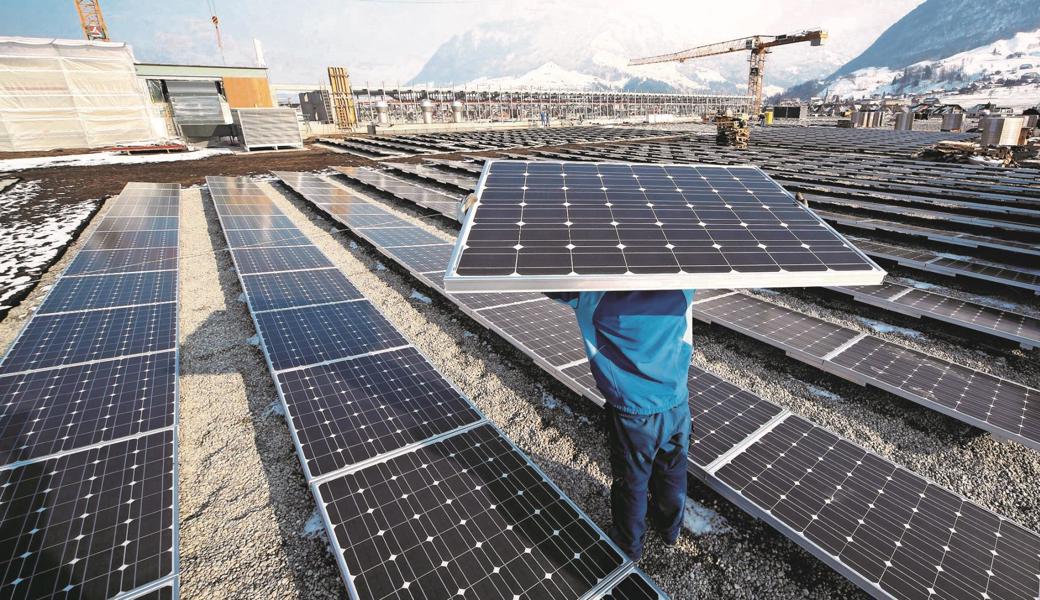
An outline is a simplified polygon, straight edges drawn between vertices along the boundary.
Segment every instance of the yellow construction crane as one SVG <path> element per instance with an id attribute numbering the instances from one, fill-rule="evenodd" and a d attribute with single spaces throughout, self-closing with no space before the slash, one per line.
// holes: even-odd
<path id="1" fill-rule="evenodd" d="M 84 34 L 87 40 L 109 41 L 109 37 L 106 25 L 100 7 L 99 0 L 72 0 L 78 13 Z"/>
<path id="2" fill-rule="evenodd" d="M 676 61 L 683 62 L 690 59 L 750 50 L 748 86 L 748 94 L 751 98 L 752 115 L 761 112 L 763 80 L 766 57 L 772 47 L 804 42 L 810 42 L 812 46 L 821 46 L 829 35 L 825 31 L 817 29 L 782 35 L 759 35 L 701 46 L 679 52 L 630 60 L 629 66 L 634 66 Z"/>

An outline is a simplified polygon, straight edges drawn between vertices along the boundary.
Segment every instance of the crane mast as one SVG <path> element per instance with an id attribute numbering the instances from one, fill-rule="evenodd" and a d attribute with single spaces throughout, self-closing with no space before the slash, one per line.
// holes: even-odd
<path id="1" fill-rule="evenodd" d="M 109 41 L 108 31 L 100 7 L 99 0 L 73 0 L 79 16 L 82 29 L 87 40 L 96 41 Z"/>
<path id="2" fill-rule="evenodd" d="M 636 66 L 669 62 L 683 62 L 692 59 L 743 51 L 750 51 L 748 85 L 748 94 L 752 100 L 751 108 L 754 115 L 761 111 L 764 74 L 766 58 L 771 48 L 797 43 L 808 42 L 813 46 L 821 46 L 828 36 L 826 31 L 815 29 L 791 34 L 775 35 L 758 35 L 705 45 L 677 52 L 630 60 L 629 66 Z"/>

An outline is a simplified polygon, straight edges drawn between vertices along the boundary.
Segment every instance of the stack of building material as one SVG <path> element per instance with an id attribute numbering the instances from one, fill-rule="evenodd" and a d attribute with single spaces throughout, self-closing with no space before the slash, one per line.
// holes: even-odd
<path id="1" fill-rule="evenodd" d="M 295 110 L 290 108 L 242 108 L 231 110 L 237 134 L 242 145 L 247 151 L 262 148 L 303 148 L 303 142 Z"/>
<path id="2" fill-rule="evenodd" d="M 716 116 L 717 132 L 716 141 L 718 145 L 727 146 L 731 146 L 743 149 L 747 149 L 750 137 L 750 133 L 746 119 L 724 116 Z"/>

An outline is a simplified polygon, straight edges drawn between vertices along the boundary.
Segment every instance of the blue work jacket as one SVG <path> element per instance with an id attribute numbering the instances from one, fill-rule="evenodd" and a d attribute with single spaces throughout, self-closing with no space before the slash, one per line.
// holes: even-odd
<path id="1" fill-rule="evenodd" d="M 646 415 L 663 412 L 688 401 L 688 374 L 693 352 L 691 310 L 695 290 L 548 293 L 549 298 L 566 303 L 575 309 L 578 324 L 583 336 L 592 373 L 600 391 L 614 408 L 624 413 Z"/>

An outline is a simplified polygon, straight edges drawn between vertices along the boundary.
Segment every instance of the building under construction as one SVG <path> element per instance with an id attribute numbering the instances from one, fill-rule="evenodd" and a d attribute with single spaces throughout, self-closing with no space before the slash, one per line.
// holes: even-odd
<path id="1" fill-rule="evenodd" d="M 352 90 L 360 123 L 416 123 L 476 121 L 518 121 L 537 120 L 544 110 L 550 118 L 572 121 L 619 119 L 645 121 L 699 118 L 717 114 L 721 111 L 748 112 L 751 98 L 744 96 L 654 93 L 556 91 L 485 89 L 366 88 Z"/>

